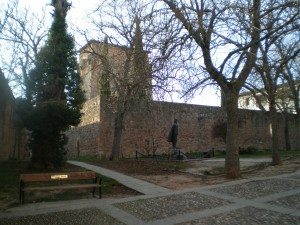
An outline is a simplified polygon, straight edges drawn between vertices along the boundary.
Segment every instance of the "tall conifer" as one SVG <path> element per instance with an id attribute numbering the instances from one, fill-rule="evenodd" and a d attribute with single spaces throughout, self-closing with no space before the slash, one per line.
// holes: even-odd
<path id="1" fill-rule="evenodd" d="M 99 81 L 100 95 L 103 96 L 108 96 L 108 98 L 111 94 L 110 85 L 110 67 L 108 57 L 108 39 L 106 36 L 104 41 L 103 48 L 103 54 L 101 59 L 102 67 L 102 72 Z"/>
<path id="2" fill-rule="evenodd" d="M 32 151 L 32 162 L 47 166 L 52 165 L 57 166 L 61 166 L 65 160 L 66 151 L 65 146 L 67 139 L 64 133 L 69 127 L 77 125 L 80 121 L 80 110 L 84 101 L 84 95 L 81 89 L 81 79 L 79 74 L 74 41 L 73 37 L 67 33 L 66 14 L 71 5 L 65 0 L 53 0 L 51 5 L 55 8 L 53 15 L 53 22 L 49 34 L 48 39 L 45 45 L 38 54 L 36 68 L 31 71 L 30 76 L 30 86 L 28 87 L 32 96 L 31 100 L 33 105 L 33 111 L 27 127 L 31 132 L 31 137 L 29 146 Z"/>
<path id="3" fill-rule="evenodd" d="M 135 90 L 136 94 L 135 98 L 136 97 L 141 98 L 145 98 L 149 97 L 150 93 L 147 93 L 147 89 L 149 89 L 149 83 L 150 73 L 148 63 L 147 53 L 144 51 L 143 46 L 143 40 L 142 33 L 140 25 L 141 22 L 137 15 L 135 21 L 136 28 L 135 32 L 134 41 L 133 64 L 133 70 L 134 82 L 137 82 L 137 89 Z"/>

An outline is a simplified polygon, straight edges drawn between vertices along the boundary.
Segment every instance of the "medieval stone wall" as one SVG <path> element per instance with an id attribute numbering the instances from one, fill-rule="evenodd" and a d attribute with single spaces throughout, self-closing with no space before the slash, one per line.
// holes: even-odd
<path id="1" fill-rule="evenodd" d="M 96 123 L 70 129 L 66 134 L 67 134 L 68 138 L 68 143 L 67 147 L 68 151 L 68 155 L 69 157 L 90 156 L 99 156 L 103 155 L 103 153 L 99 148 L 99 128 L 100 130 L 99 122 L 96 122 Z"/>
<path id="2" fill-rule="evenodd" d="M 225 111 L 219 107 L 203 106 L 161 102 L 154 102 L 150 103 L 140 103 L 131 106 L 124 123 L 124 129 L 122 139 L 122 153 L 126 156 L 134 156 L 136 150 L 145 153 L 167 153 L 171 146 L 167 141 L 167 136 L 173 122 L 174 118 L 178 118 L 179 130 L 177 147 L 187 152 L 202 151 L 206 151 L 213 148 L 217 150 L 225 150 L 225 144 L 223 140 L 213 138 L 212 133 L 214 125 L 219 121 L 226 121 L 226 116 Z M 243 148 L 253 146 L 259 149 L 271 149 L 271 143 L 270 126 L 269 124 L 268 115 L 258 111 L 240 110 L 239 134 L 238 138 L 239 146 Z M 105 118 L 101 119 L 101 128 L 106 128 L 100 130 L 100 149 L 104 149 L 110 153 L 113 136 L 113 120 L 111 112 L 105 112 L 101 111 L 101 114 L 105 114 Z M 280 134 L 280 148 L 284 148 L 283 133 Z M 102 109 L 107 110 L 104 106 Z"/>
<path id="3" fill-rule="evenodd" d="M 153 154 L 167 153 L 171 149 L 171 144 L 167 142 L 167 136 L 173 122 L 174 118 L 178 119 L 179 126 L 178 147 L 186 152 L 201 151 L 206 151 L 213 148 L 217 150 L 225 150 L 225 144 L 223 140 L 213 138 L 212 131 L 216 122 L 226 120 L 226 115 L 224 109 L 217 107 L 193 105 L 163 102 L 148 102 L 136 102 L 131 104 L 124 122 L 124 128 L 122 138 L 122 155 L 128 157 L 134 157 L 136 151 Z M 77 128 L 73 131 L 72 136 L 77 135 L 77 139 L 81 139 L 85 141 L 89 140 L 91 150 L 85 149 L 83 154 L 108 157 L 111 151 L 114 132 L 114 115 L 108 107 L 105 107 L 105 102 L 101 100 L 100 105 L 101 112 L 100 115 L 100 123 L 91 127 Z M 258 149 L 271 149 L 271 133 L 268 115 L 259 111 L 239 110 L 239 146 L 245 148 L 252 146 Z M 290 129 L 290 133 L 292 148 L 295 149 L 299 146 L 299 126 L 291 122 Z M 280 124 L 280 136 L 279 134 L 280 149 L 284 149 L 283 121 L 279 116 Z M 76 155 L 76 145 L 70 148 L 70 155 Z M 96 138 L 93 141 L 91 137 Z"/>
<path id="4" fill-rule="evenodd" d="M 71 128 L 70 130 L 66 132 L 68 139 L 68 143 L 67 147 L 69 151 L 69 156 L 72 157 L 84 156 L 89 155 L 100 156 L 101 154 L 98 141 L 99 137 L 99 133 L 100 125 L 99 127 L 100 115 L 100 98 L 101 97 L 97 96 L 85 102 L 81 111 L 82 115 L 80 124 L 76 127 Z"/>
<path id="5" fill-rule="evenodd" d="M 96 123 L 100 121 L 100 97 L 99 95 L 87 101 L 83 104 L 83 108 L 81 110 L 82 115 L 80 124 L 78 125 L 79 127 L 84 126 L 91 124 Z"/>
<path id="6" fill-rule="evenodd" d="M 0 160 L 6 160 L 10 158 L 23 158 L 25 151 L 25 142 L 26 134 L 24 131 L 17 128 L 15 122 L 15 100 L 6 80 L 3 74 L 0 69 Z"/>

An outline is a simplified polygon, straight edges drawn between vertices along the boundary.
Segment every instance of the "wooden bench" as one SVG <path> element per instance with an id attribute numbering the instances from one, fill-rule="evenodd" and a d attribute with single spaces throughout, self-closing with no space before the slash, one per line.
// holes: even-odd
<path id="1" fill-rule="evenodd" d="M 84 172 L 72 172 L 50 173 L 24 174 L 20 174 L 20 181 L 19 200 L 21 204 L 25 204 L 24 203 L 25 192 L 44 191 L 56 190 L 79 189 L 92 189 L 93 198 L 95 195 L 96 188 L 99 188 L 99 197 L 100 199 L 102 194 L 101 185 L 102 180 L 95 172 L 87 171 Z M 73 184 L 61 184 L 61 181 L 69 181 L 72 180 L 91 180 L 91 183 Z M 52 182 L 54 181 L 59 181 L 59 184 L 54 185 L 50 186 L 43 185 L 40 183 L 34 186 L 33 187 L 34 182 L 45 182 L 47 185 L 47 182 Z M 26 187 L 25 184 L 31 182 L 32 184 Z"/>

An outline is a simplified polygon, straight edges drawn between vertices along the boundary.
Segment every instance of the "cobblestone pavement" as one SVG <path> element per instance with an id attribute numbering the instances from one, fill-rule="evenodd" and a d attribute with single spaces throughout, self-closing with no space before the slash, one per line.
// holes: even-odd
<path id="1" fill-rule="evenodd" d="M 183 225 L 187 224 L 192 225 L 236 225 L 258 225 L 256 224 L 265 225 L 279 224 L 300 225 L 300 169 L 297 172 L 273 177 L 250 179 L 242 179 L 217 185 L 208 186 L 178 191 L 169 191 L 157 189 L 157 193 L 146 194 L 129 198 L 117 199 L 90 199 L 70 201 L 41 203 L 29 204 L 10 209 L 9 211 L 0 213 L 0 225 L 29 224 L 34 225 L 41 224 L 62 225 L 93 224 L 113 225 L 118 224 L 139 225 L 143 224 L 150 225 L 165 225 L 178 224 Z"/>

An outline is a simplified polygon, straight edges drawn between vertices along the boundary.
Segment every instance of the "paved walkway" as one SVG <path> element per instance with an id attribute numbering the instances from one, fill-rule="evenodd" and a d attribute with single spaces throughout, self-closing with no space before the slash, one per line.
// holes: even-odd
<path id="1" fill-rule="evenodd" d="M 75 161 L 67 161 L 70 163 L 96 172 L 103 175 L 104 176 L 112 178 L 116 180 L 120 183 L 143 194 L 147 195 L 170 192 L 170 190 L 166 188 L 161 187 L 157 185 L 143 181 L 117 172 L 96 166 L 88 164 L 83 162 Z"/>
<path id="2" fill-rule="evenodd" d="M 94 170 L 106 176 L 110 176 L 130 187 L 144 194 L 139 196 L 119 199 L 94 199 L 28 204 L 10 209 L 8 212 L 0 213 L 0 225 L 24 224 L 30 224 L 34 225 L 41 224 L 73 225 L 80 224 L 99 225 L 97 224 L 110 225 L 120 224 L 135 225 L 171 225 L 175 224 L 184 225 L 217 225 L 221 224 L 228 225 L 256 225 L 283 224 L 294 225 L 300 225 L 300 170 L 294 173 L 265 178 L 249 179 L 242 179 L 221 184 L 190 189 L 179 191 L 173 191 L 111 171 L 95 166 L 94 167 L 80 162 L 80 166 Z M 73 163 L 79 165 L 78 161 Z"/>

